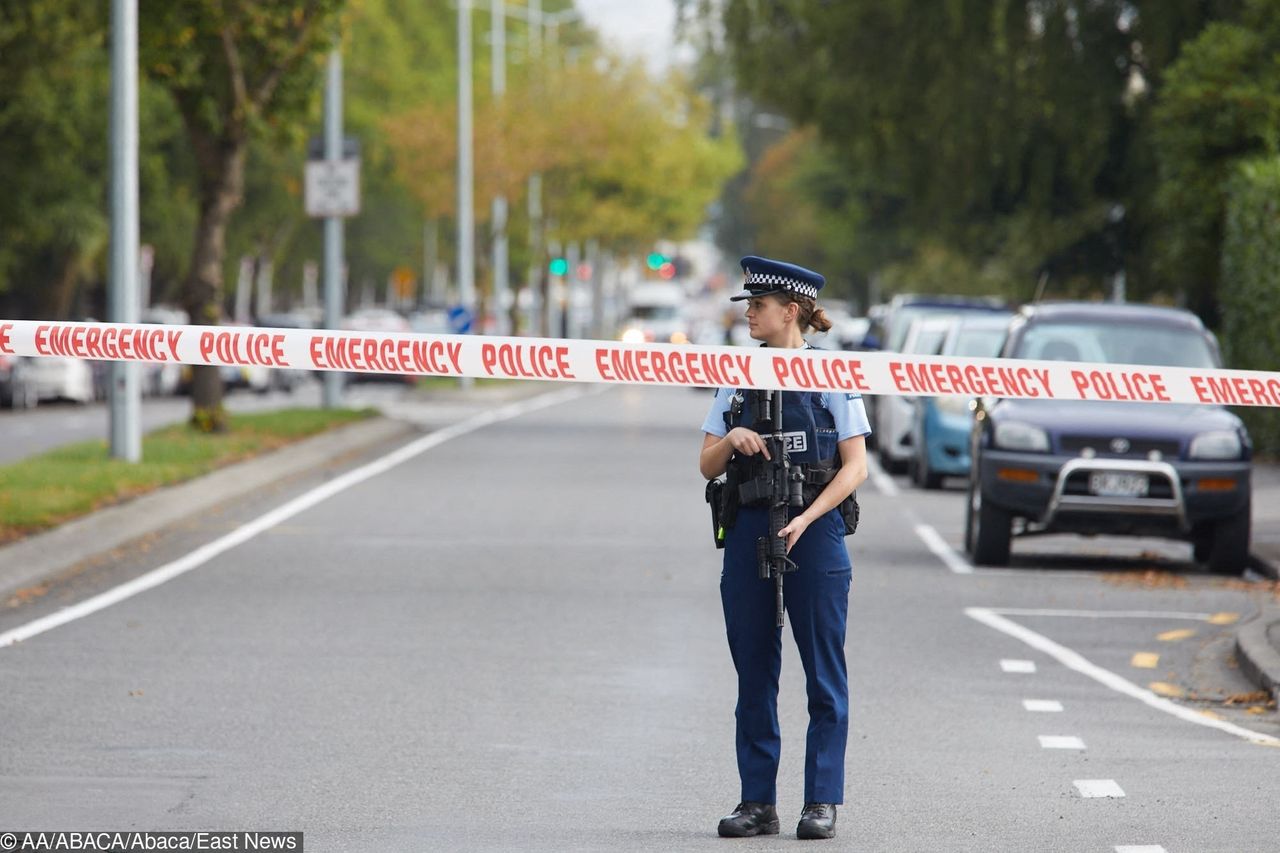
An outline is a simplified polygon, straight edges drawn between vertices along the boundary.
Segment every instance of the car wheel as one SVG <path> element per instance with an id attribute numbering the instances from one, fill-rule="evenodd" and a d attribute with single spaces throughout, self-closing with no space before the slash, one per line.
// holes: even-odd
<path id="1" fill-rule="evenodd" d="M 974 563 L 978 565 L 995 566 L 1004 566 L 1008 564 L 1010 555 L 1012 520 L 1011 514 L 983 499 L 980 487 L 971 479 L 966 520 L 965 546 Z"/>
<path id="2" fill-rule="evenodd" d="M 907 463 L 893 458 L 887 446 L 882 445 L 879 450 L 879 458 L 883 469 L 890 474 L 898 474 L 905 473 Z"/>
<path id="3" fill-rule="evenodd" d="M 943 477 L 932 470 L 928 464 L 928 460 L 927 455 L 915 459 L 916 474 L 917 478 L 916 481 L 918 485 L 927 490 L 936 490 L 940 489 L 942 485 Z"/>
<path id="4" fill-rule="evenodd" d="M 1209 570 L 1216 574 L 1241 574 L 1248 565 L 1251 523 L 1251 508 L 1247 502 L 1245 508 L 1235 516 L 1219 522 L 1215 525 L 1212 535 L 1212 543 L 1208 550 L 1207 563 Z"/>
<path id="5" fill-rule="evenodd" d="M 1193 560 L 1198 563 L 1207 563 L 1212 549 L 1213 541 L 1213 531 L 1210 525 L 1199 525 L 1192 531 L 1191 540 L 1193 551 Z"/>
<path id="6" fill-rule="evenodd" d="M 12 408 L 25 410 L 34 409 L 38 403 L 38 391 L 34 382 L 23 382 L 20 391 L 15 388 L 12 404 Z"/>

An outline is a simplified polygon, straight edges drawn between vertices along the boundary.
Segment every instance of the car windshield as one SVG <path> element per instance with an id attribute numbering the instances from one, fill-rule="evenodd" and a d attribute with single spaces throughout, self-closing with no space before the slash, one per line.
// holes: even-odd
<path id="1" fill-rule="evenodd" d="M 652 305 L 646 306 L 642 305 L 632 307 L 631 314 L 634 319 L 643 320 L 668 320 L 677 319 L 679 315 L 678 307 L 671 305 Z"/>
<path id="2" fill-rule="evenodd" d="M 1204 336 L 1190 329 L 1134 323 L 1094 322 L 1038 323 L 1028 328 L 1018 343 L 1015 357 L 1030 359 L 1076 361 L 1203 368 L 1216 366 L 1214 355 Z"/>
<path id="3" fill-rule="evenodd" d="M 934 355 L 939 353 L 948 330 L 944 324 L 920 329 L 914 340 L 909 343 L 906 349 L 910 354 L 919 354 Z"/>
<path id="4" fill-rule="evenodd" d="M 944 315 L 950 313 L 946 308 L 936 307 L 919 307 L 907 306 L 899 309 L 894 313 L 890 321 L 887 335 L 886 348 L 892 351 L 900 350 L 911 325 L 914 320 L 928 316 Z"/>
<path id="5" fill-rule="evenodd" d="M 993 357 L 998 356 L 1006 335 L 1005 328 L 995 329 L 967 328 L 960 330 L 957 334 L 952 355 L 963 357 Z"/>

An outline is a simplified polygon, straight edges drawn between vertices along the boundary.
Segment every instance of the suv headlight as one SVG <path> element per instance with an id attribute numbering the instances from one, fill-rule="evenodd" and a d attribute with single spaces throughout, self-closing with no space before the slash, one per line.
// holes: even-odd
<path id="1" fill-rule="evenodd" d="M 1012 450 L 1036 452 L 1049 452 L 1049 439 L 1045 430 L 1028 424 L 1017 422 L 1000 422 L 995 425 L 994 434 L 994 443 L 997 448 Z"/>
<path id="2" fill-rule="evenodd" d="M 1189 456 L 1194 459 L 1226 460 L 1239 458 L 1242 454 L 1243 448 L 1238 433 L 1233 430 L 1219 430 L 1199 434 L 1191 441 L 1189 449 Z"/>

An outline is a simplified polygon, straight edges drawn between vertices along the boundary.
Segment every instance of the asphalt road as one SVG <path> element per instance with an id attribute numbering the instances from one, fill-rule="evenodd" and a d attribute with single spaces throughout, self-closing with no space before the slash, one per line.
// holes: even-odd
<path id="1" fill-rule="evenodd" d="M 799 845 L 790 832 L 801 808 L 805 703 L 799 660 L 786 640 L 782 695 L 781 837 L 732 842 L 715 837 L 716 820 L 735 805 L 738 788 L 733 756 L 734 675 L 723 636 L 717 569 L 696 459 L 708 394 L 623 388 L 582 396 L 460 434 L 289 518 L 163 585 L 8 648 L 0 648 L 0 829 L 303 829 L 308 850 L 716 850 Z M 846 798 L 831 851 L 1268 851 L 1276 848 L 1275 792 L 1280 750 L 1250 741 L 1280 737 L 1276 713 L 1255 713 L 1226 645 L 1231 619 L 1250 616 L 1261 589 L 1196 573 L 1184 545 L 1059 537 L 1016 543 L 1012 569 L 974 572 L 951 549 L 961 541 L 963 490 L 924 494 L 882 477 L 861 489 L 862 529 L 849 541 L 855 565 L 848 640 L 852 701 Z M 324 470 L 156 537 L 0 613 L 0 633 L 175 559 L 334 477 Z M 1192 695 L 1162 706 L 1146 690 L 1154 682 Z M 396 414 L 429 423 L 439 412 L 405 405 Z"/>

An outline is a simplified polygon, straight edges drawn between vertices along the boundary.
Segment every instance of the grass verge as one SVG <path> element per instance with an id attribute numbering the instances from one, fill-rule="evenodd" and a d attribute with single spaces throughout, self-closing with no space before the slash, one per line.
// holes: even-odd
<path id="1" fill-rule="evenodd" d="M 458 377 L 436 376 L 424 376 L 418 378 L 414 386 L 417 390 L 432 391 L 460 391 L 461 385 Z M 526 383 L 530 380 L 501 378 L 473 378 L 474 388 L 493 388 L 517 385 Z"/>
<path id="2" fill-rule="evenodd" d="M 189 479 L 319 433 L 375 415 L 374 409 L 353 410 L 294 409 L 230 416 L 228 432 L 216 435 L 200 434 L 183 424 L 162 428 L 143 437 L 141 462 L 135 464 L 109 458 L 107 441 L 91 441 L 74 444 L 11 464 L 0 466 L 0 544 L 28 536 L 122 500 Z"/>

